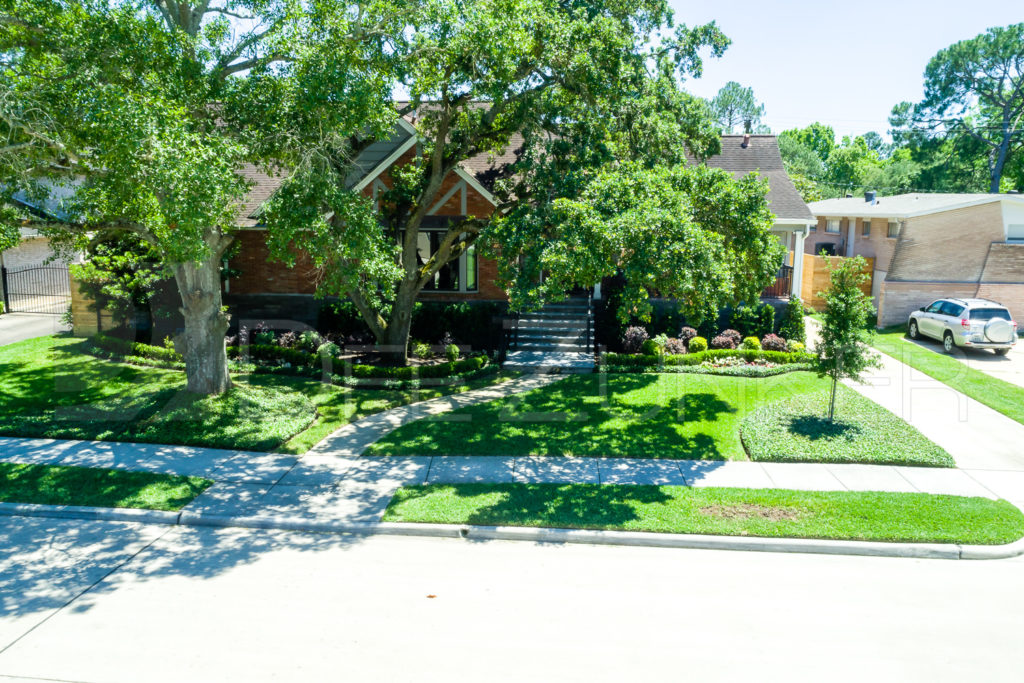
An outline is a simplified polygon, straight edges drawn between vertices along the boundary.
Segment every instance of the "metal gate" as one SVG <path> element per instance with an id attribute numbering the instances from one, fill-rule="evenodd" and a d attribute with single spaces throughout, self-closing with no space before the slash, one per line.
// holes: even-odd
<path id="1" fill-rule="evenodd" d="M 2 281 L 5 307 L 8 312 L 19 312 L 42 313 L 59 315 L 64 313 L 70 304 L 71 298 L 68 266 L 55 264 L 14 269 L 1 268 Z"/>

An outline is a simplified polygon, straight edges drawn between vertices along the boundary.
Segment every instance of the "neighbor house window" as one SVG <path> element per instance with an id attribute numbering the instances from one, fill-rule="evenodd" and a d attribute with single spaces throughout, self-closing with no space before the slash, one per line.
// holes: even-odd
<path id="1" fill-rule="evenodd" d="M 862 220 L 862 236 L 870 236 L 871 226 L 871 219 L 866 218 Z"/>
<path id="2" fill-rule="evenodd" d="M 1007 230 L 1007 242 L 1024 243 L 1024 224 L 1009 224 Z"/>
<path id="3" fill-rule="evenodd" d="M 840 219 L 828 219 L 826 222 L 826 226 L 825 233 L 840 233 Z"/>
<path id="4" fill-rule="evenodd" d="M 899 222 L 895 221 L 889 221 L 888 224 L 887 237 L 892 238 L 898 237 L 900 230 L 900 226 Z"/>

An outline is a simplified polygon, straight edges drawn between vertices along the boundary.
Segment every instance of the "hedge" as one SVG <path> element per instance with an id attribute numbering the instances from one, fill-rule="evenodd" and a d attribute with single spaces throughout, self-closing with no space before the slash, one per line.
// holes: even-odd
<path id="1" fill-rule="evenodd" d="M 99 333 L 92 338 L 93 342 L 102 349 L 120 356 L 129 357 L 138 357 L 168 363 L 183 363 L 183 357 L 172 348 L 156 346 L 131 341 Z"/>
<path id="2" fill-rule="evenodd" d="M 653 355 L 606 353 L 602 357 L 602 365 L 627 368 L 647 368 L 683 366 L 696 366 L 706 361 L 722 358 L 738 357 L 748 362 L 760 360 L 780 365 L 799 364 L 814 364 L 815 355 L 804 352 L 783 352 L 759 350 L 727 349 L 713 349 L 710 350 L 682 355 Z"/>
<path id="3" fill-rule="evenodd" d="M 610 373 L 636 373 L 653 372 L 671 374 L 698 374 L 731 376 L 756 378 L 774 376 L 799 371 L 813 371 L 816 366 L 811 363 L 790 363 L 772 367 L 753 365 L 717 367 L 708 367 L 700 365 L 690 366 L 672 366 L 656 367 L 632 366 L 604 366 L 603 371 Z"/>

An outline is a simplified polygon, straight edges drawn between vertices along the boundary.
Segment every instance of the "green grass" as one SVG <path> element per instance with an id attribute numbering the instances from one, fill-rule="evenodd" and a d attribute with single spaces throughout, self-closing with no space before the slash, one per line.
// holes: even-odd
<path id="1" fill-rule="evenodd" d="M 986 405 L 1019 423 L 1024 424 L 1024 388 L 1007 382 L 969 367 L 955 358 L 911 342 L 905 338 L 905 326 L 885 328 L 877 334 L 872 342 L 874 347 L 886 354 Z"/>
<path id="2" fill-rule="evenodd" d="M 683 374 L 609 374 L 573 375 L 544 388 L 407 424 L 370 446 L 366 453 L 376 455 L 435 454 L 458 455 L 570 455 L 728 460 L 747 459 L 739 437 L 739 422 L 749 411 L 764 403 L 818 390 L 825 386 L 824 381 L 805 371 L 761 379 Z"/>
<path id="3" fill-rule="evenodd" d="M 625 530 L 655 532 L 878 541 L 983 544 L 1006 544 L 1024 536 L 1024 515 L 1007 501 L 916 493 L 818 492 L 665 486 L 628 486 L 581 484 L 464 484 L 415 486 L 399 489 L 386 511 L 383 521 Z"/>
<path id="4" fill-rule="evenodd" d="M 835 419 L 832 423 L 826 419 L 829 391 L 801 395 L 763 406 L 746 416 L 741 425 L 741 437 L 751 459 L 756 461 L 861 463 L 955 467 L 955 460 L 944 450 L 896 415 L 847 387 L 840 385 L 837 392 Z"/>
<path id="5" fill-rule="evenodd" d="M 100 359 L 86 353 L 88 342 L 65 336 L 39 338 L 0 347 L 0 370 L 4 390 L 0 395 L 0 435 L 178 444 L 260 451 L 304 452 L 320 439 L 349 421 L 390 407 L 494 382 L 495 378 L 485 378 L 466 385 L 411 391 L 356 389 L 333 386 L 305 378 L 268 375 L 235 375 L 235 390 L 218 397 L 196 396 L 185 391 L 185 377 L 181 371 L 137 366 Z"/>
<path id="6" fill-rule="evenodd" d="M 153 473 L 77 467 L 0 463 L 0 502 L 127 508 L 173 511 L 181 509 L 214 482 L 206 479 Z"/>

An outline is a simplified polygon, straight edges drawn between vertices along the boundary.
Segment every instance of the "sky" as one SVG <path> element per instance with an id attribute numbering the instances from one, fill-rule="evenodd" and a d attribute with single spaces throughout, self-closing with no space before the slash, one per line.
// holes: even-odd
<path id="1" fill-rule="evenodd" d="M 753 88 L 756 98 L 766 106 L 764 122 L 775 132 L 820 121 L 833 127 L 838 137 L 875 130 L 883 134 L 888 130 L 887 118 L 893 106 L 902 101 L 919 101 L 923 94 L 923 74 L 928 62 L 940 49 L 984 32 L 987 28 L 1024 22 L 1024 4 L 1018 0 L 863 0 L 854 4 L 827 0 L 731 0 L 727 2 L 704 0 L 670 0 L 675 12 L 675 22 L 693 26 L 714 21 L 733 42 L 722 58 L 706 60 L 703 77 L 683 84 L 692 93 L 710 99 L 730 79 Z"/>

